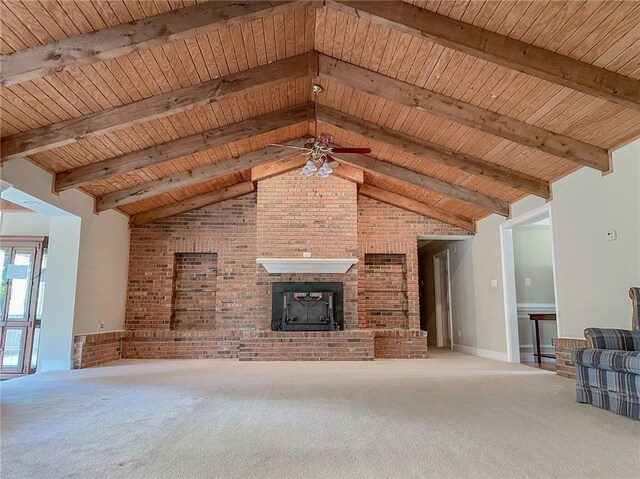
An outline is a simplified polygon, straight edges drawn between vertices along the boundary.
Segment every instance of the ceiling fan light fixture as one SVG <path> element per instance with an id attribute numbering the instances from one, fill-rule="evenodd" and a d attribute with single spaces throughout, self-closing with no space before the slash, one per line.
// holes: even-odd
<path id="1" fill-rule="evenodd" d="M 313 175 L 314 173 L 311 171 L 304 169 L 301 170 L 301 175 L 304 177 L 309 177 Z"/>
<path id="2" fill-rule="evenodd" d="M 327 161 L 325 161 L 322 165 L 319 171 L 318 170 L 318 175 L 320 175 L 327 176 L 333 172 L 333 170 Z"/>
<path id="3" fill-rule="evenodd" d="M 303 169 L 305 171 L 311 172 L 312 173 L 318 170 L 318 169 L 311 159 L 309 159 L 306 163 Z"/>

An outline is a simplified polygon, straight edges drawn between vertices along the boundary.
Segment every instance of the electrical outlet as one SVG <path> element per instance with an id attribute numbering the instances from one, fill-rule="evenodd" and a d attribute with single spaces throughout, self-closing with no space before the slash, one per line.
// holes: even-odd
<path id="1" fill-rule="evenodd" d="M 98 330 L 100 330 L 104 329 L 105 325 L 106 324 L 102 321 L 99 321 L 98 324 Z"/>
<path id="2" fill-rule="evenodd" d="M 303 257 L 306 258 L 310 258 L 312 256 L 311 252 L 303 252 Z"/>
<path id="3" fill-rule="evenodd" d="M 458 338 L 462 338 L 462 335 L 461 330 L 458 330 Z"/>
<path id="4" fill-rule="evenodd" d="M 531 287 L 532 284 L 531 279 L 532 278 L 525 278 L 524 282 L 526 287 Z"/>
<path id="5" fill-rule="evenodd" d="M 491 284 L 491 288 L 496 288 L 498 287 L 498 283 L 497 279 L 491 279 L 490 286 Z"/>
<path id="6" fill-rule="evenodd" d="M 613 241 L 617 239 L 617 231 L 615 230 L 611 230 L 606 233 L 607 239 L 609 241 Z"/>

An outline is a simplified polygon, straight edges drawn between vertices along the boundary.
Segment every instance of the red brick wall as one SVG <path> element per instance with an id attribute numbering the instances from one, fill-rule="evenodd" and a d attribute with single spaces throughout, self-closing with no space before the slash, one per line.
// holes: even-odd
<path id="1" fill-rule="evenodd" d="M 571 359 L 571 351 L 575 348 L 588 348 L 588 343 L 586 339 L 554 338 L 553 337 L 552 342 L 555 348 L 556 366 L 556 373 L 560 376 L 572 379 L 575 379 L 576 375 L 576 369 L 575 364 Z"/>
<path id="2" fill-rule="evenodd" d="M 427 335 L 425 331 L 415 330 L 409 330 L 405 331 L 399 330 L 381 330 L 375 331 L 374 344 L 374 356 L 378 359 L 423 359 L 427 358 Z"/>
<path id="3" fill-rule="evenodd" d="M 263 304 L 256 300 L 256 276 L 258 268 L 256 261 L 256 195 L 252 194 L 223 202 L 132 229 L 131 236 L 128 301 L 124 328 L 129 330 L 150 329 L 170 329 L 172 310 L 172 288 L 174 277 L 174 253 L 217 253 L 217 263 L 215 305 L 215 327 L 219 329 L 251 329 L 256 327 L 256 319 L 264 315 Z"/>
<path id="4" fill-rule="evenodd" d="M 257 251 L 259 257 L 302 257 L 303 252 L 311 252 L 313 257 L 354 258 L 357 254 L 357 192 L 355 183 L 333 176 L 325 178 L 311 177 L 302 177 L 297 170 L 261 181 L 258 185 L 257 216 Z"/>
<path id="5" fill-rule="evenodd" d="M 364 299 L 364 317 L 360 324 L 365 324 L 367 328 L 408 329 L 408 311 L 406 255 L 402 254 L 365 254 L 364 264 L 359 267 L 363 270 L 364 280 L 364 289 L 360 292 Z"/>
<path id="6" fill-rule="evenodd" d="M 341 360 L 374 360 L 374 344 L 372 332 L 366 331 L 332 332 L 275 332 L 269 331 L 253 333 L 240 340 L 239 351 L 239 360 L 243 361 L 260 360 L 322 360 L 326 361 Z"/>
<path id="7" fill-rule="evenodd" d="M 142 330 L 127 332 L 122 341 L 122 357 L 132 359 L 203 359 L 236 358 L 244 361 L 261 360 L 374 360 L 374 331 L 322 332 L 288 332 L 225 330 L 201 331 L 162 331 Z M 84 363 L 92 366 L 94 363 Z"/>
<path id="8" fill-rule="evenodd" d="M 131 242 L 128 303 L 125 326 L 128 334 L 121 340 L 122 358 L 183 358 L 238 357 L 245 353 L 246 360 L 259 351 L 258 356 L 285 359 L 297 356 L 309 359 L 335 359 L 341 354 L 346 359 L 366 359 L 373 356 L 374 343 L 378 357 L 425 357 L 427 340 L 419 330 L 417 239 L 419 235 L 465 234 L 463 230 L 366 198 L 358 197 L 355 184 L 339 178 L 302 178 L 297 172 L 261 181 L 256 193 L 131 229 Z M 351 330 L 337 343 L 333 337 L 306 339 L 302 334 L 300 344 L 290 335 L 278 336 L 269 332 L 271 316 L 271 283 L 275 281 L 338 281 L 344 284 L 345 328 Z M 179 256 L 183 253 L 216 255 L 215 277 L 206 278 L 209 285 L 215 284 L 215 292 L 192 298 L 193 302 L 216 309 L 208 322 L 172 323 L 172 310 L 184 302 L 173 296 L 173 284 L 182 282 L 178 269 L 183 259 L 203 256 Z M 270 275 L 255 261 L 257 257 L 301 257 L 306 250 L 316 257 L 358 258 L 360 262 L 345 275 Z M 366 290 L 383 289 L 390 279 L 402 291 L 393 297 L 383 292 L 369 294 Z M 357 328 L 376 329 L 362 332 L 370 339 L 349 337 Z M 367 286 L 366 254 L 382 255 L 369 257 L 372 276 Z M 401 312 L 380 314 L 385 305 Z M 316 353 L 318 348 L 327 348 L 326 354 Z"/>
<path id="9" fill-rule="evenodd" d="M 73 368 L 78 369 L 95 366 L 120 359 L 121 357 L 122 339 L 128 334 L 124 331 L 110 331 L 112 332 L 96 333 L 75 336 L 74 340 L 73 363 Z"/>
<path id="10" fill-rule="evenodd" d="M 96 366 L 122 358 L 133 359 L 200 359 L 237 358 L 244 361 L 259 360 L 371 360 L 375 358 L 413 359 L 426 358 L 426 335 L 423 331 L 354 330 L 343 332 L 288 332 L 221 330 L 204 331 L 200 330 L 186 331 L 172 330 L 141 330 L 89 334 L 76 336 L 74 347 L 74 369 Z"/>
<path id="11" fill-rule="evenodd" d="M 303 257 L 303 252 L 310 252 L 314 258 L 357 258 L 357 191 L 355 183 L 333 176 L 326 178 L 302 177 L 297 170 L 261 181 L 258 185 L 257 214 L 257 247 L 258 257 Z M 313 275 L 285 274 L 268 274 L 262 267 L 258 271 L 257 285 L 261 310 L 271 312 L 271 283 L 276 282 L 343 282 L 344 328 L 349 329 L 357 328 L 357 268 L 353 267 L 344 275 L 317 274 Z M 261 319 L 260 329 L 268 329 L 270 317 Z"/>
<path id="12" fill-rule="evenodd" d="M 122 348 L 122 357 L 133 359 L 202 359 L 237 358 L 240 330 L 215 330 L 209 331 L 197 330 L 191 331 L 147 330 L 129 331 L 127 337 L 123 339 Z"/>
<path id="13" fill-rule="evenodd" d="M 215 316 L 217 281 L 217 253 L 174 253 L 174 273 L 172 306 L 171 329 L 182 329 L 186 330 L 199 329 L 215 329 Z"/>
<path id="14" fill-rule="evenodd" d="M 457 227 L 385 204 L 372 199 L 359 196 L 358 201 L 358 258 L 361 264 L 365 262 L 365 255 L 370 253 L 383 254 L 406 254 L 408 329 L 420 329 L 418 282 L 418 266 L 417 243 L 418 236 L 429 235 L 468 235 L 469 233 Z M 366 304 L 372 298 L 366 299 L 364 295 L 360 295 L 358 299 L 358 314 L 360 327 L 367 327 L 367 319 Z M 358 290 L 363 291 L 366 287 L 366 278 L 363 268 L 359 268 L 358 281 Z"/>

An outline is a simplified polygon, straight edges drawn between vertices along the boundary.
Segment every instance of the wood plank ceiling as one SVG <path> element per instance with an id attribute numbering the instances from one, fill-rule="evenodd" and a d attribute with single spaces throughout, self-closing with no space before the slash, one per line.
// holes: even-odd
<path id="1" fill-rule="evenodd" d="M 313 112 L 309 105 L 311 83 L 323 85 L 318 114 L 322 130 L 332 134 L 337 145 L 371 147 L 370 156 L 343 158 L 349 165 L 364 169 L 363 194 L 467 226 L 492 212 L 508 215 L 508 205 L 529 193 L 549 197 L 549 183 L 583 166 L 608 170 L 610 151 L 640 136 L 640 3 L 633 1 L 414 1 L 385 5 L 381 2 L 203 2 L 180 0 L 21 1 L 2 0 L 0 19 L 2 160 L 24 156 L 56 175 L 57 190 L 78 187 L 97 198 L 98 209 L 117 208 L 138 223 L 249 191 L 253 168 L 287 154 L 268 145 L 309 137 Z"/>

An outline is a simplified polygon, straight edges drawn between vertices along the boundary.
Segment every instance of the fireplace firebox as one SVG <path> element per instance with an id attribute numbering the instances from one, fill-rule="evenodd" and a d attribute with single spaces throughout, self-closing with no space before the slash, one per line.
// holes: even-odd
<path id="1" fill-rule="evenodd" d="M 343 284 L 336 282 L 277 282 L 272 284 L 272 316 L 271 329 L 275 331 L 334 331 L 343 329 Z"/>

